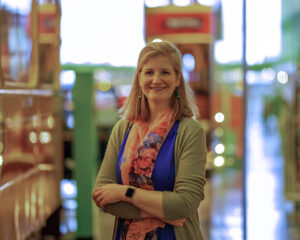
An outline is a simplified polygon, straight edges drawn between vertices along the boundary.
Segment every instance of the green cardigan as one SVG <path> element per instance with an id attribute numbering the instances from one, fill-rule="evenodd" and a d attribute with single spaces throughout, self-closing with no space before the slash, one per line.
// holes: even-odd
<path id="1" fill-rule="evenodd" d="M 175 173 L 176 177 L 174 185 L 174 189 L 172 192 L 168 191 L 163 191 L 163 206 L 165 219 L 172 220 L 187 218 L 183 227 L 174 227 L 176 239 L 181 240 L 203 240 L 200 228 L 198 212 L 199 205 L 204 197 L 205 174 L 206 156 L 207 154 L 205 133 L 199 122 L 191 118 L 181 118 L 179 125 L 174 149 L 175 167 Z M 129 128 L 130 121 L 122 119 L 117 122 L 112 131 L 101 167 L 96 180 L 95 187 L 111 183 L 117 183 L 117 163 L 118 153 L 124 138 Z M 140 218 L 140 210 L 131 204 L 124 202 L 117 202 L 119 203 L 110 204 L 105 207 L 104 211 L 120 218 L 131 219 Z"/>

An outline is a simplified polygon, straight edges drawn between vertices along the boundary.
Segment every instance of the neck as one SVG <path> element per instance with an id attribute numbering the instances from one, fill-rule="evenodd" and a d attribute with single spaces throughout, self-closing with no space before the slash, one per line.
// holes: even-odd
<path id="1" fill-rule="evenodd" d="M 150 120 L 150 124 L 154 122 L 156 118 L 160 116 L 161 114 L 162 113 L 169 108 L 169 104 L 153 103 L 151 104 L 149 104 L 151 117 Z"/>

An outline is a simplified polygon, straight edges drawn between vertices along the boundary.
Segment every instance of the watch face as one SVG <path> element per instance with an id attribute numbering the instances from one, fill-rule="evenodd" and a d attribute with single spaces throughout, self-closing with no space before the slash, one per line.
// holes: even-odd
<path id="1" fill-rule="evenodd" d="M 135 189 L 129 187 L 126 192 L 125 196 L 131 198 L 132 198 L 133 194 L 135 190 Z"/>

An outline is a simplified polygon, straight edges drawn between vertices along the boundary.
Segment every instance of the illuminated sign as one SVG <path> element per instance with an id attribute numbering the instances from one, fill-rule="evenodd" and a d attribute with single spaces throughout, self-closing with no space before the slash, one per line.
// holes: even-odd
<path id="1" fill-rule="evenodd" d="M 212 11 L 210 7 L 199 5 L 201 4 L 195 4 L 184 7 L 180 7 L 172 5 L 166 6 L 166 7 L 148 8 L 145 9 L 145 33 L 147 41 L 151 41 L 157 38 L 161 39 L 168 40 L 175 43 L 209 43 L 211 36 L 212 28 L 211 17 Z"/>
<path id="2" fill-rule="evenodd" d="M 163 34 L 190 33 L 210 33 L 210 14 L 206 13 L 201 13 L 197 14 L 151 14 L 146 16 L 146 36 Z"/>

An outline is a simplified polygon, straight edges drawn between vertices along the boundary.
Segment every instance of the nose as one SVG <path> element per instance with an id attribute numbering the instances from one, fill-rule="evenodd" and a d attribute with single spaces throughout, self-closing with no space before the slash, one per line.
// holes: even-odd
<path id="1" fill-rule="evenodd" d="M 152 82 L 155 83 L 159 83 L 160 81 L 160 77 L 158 73 L 154 74 Z"/>

